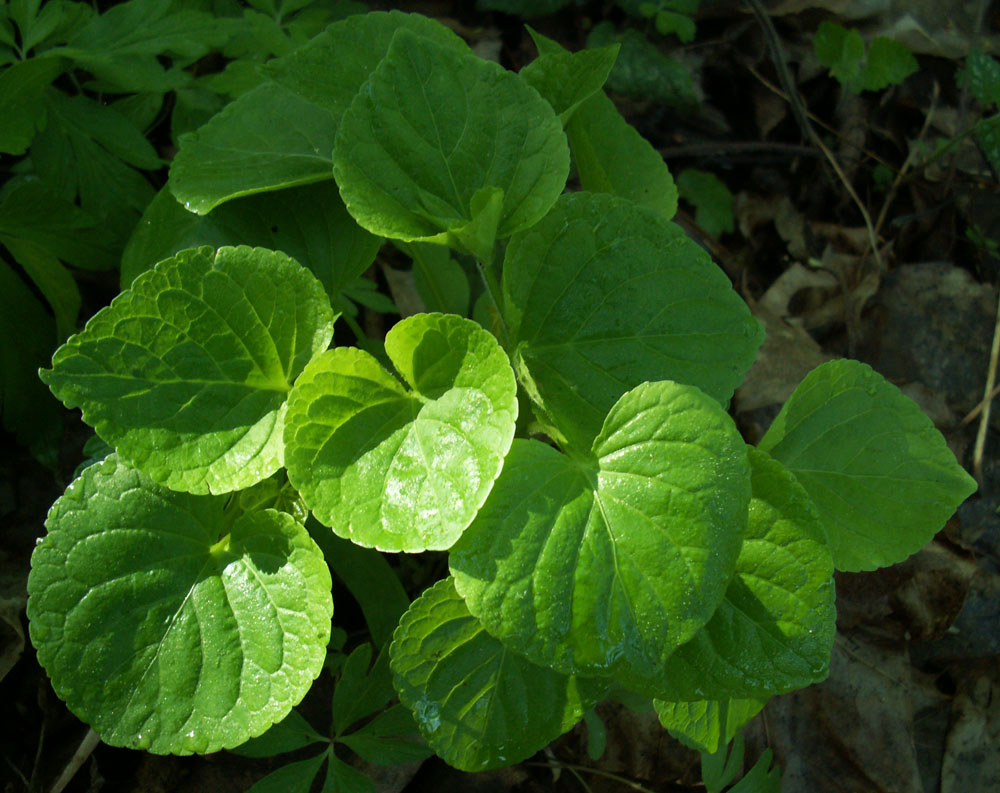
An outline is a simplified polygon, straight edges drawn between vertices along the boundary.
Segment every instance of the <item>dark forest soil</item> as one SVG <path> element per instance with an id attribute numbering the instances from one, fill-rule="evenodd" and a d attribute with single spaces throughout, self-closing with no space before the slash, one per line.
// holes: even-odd
<path id="1" fill-rule="evenodd" d="M 677 220 L 711 252 L 768 330 L 768 341 L 732 407 L 748 441 L 757 441 L 791 390 L 813 366 L 844 355 L 868 362 L 918 402 L 945 435 L 959 460 L 980 479 L 981 487 L 931 544 L 901 564 L 872 573 L 838 574 L 838 636 L 827 682 L 772 701 L 747 730 L 747 763 L 770 746 L 783 770 L 785 792 L 978 793 L 1000 789 L 1000 410 L 994 411 L 979 460 L 974 448 L 997 313 L 998 259 L 968 234 L 1000 241 L 1000 196 L 996 174 L 970 138 L 928 165 L 926 152 L 975 123 L 978 110 L 955 82 L 968 47 L 1000 41 L 999 4 L 803 2 L 769 3 L 802 102 L 841 175 L 795 120 L 760 25 L 741 4 L 704 2 L 693 43 L 653 37 L 691 70 L 702 102 L 687 111 L 615 93 L 621 111 L 664 156 L 675 176 L 688 167 L 714 172 L 733 193 L 734 229 L 714 238 L 697 224 L 695 208 L 683 202 Z M 89 430 L 70 416 L 58 476 L 37 463 L 7 435 L 0 437 L 0 655 L 10 663 L 0 686 L 0 783 L 4 792 L 49 790 L 88 731 L 52 693 L 25 635 L 24 590 L 30 553 L 50 505 L 69 481 Z M 698 756 L 669 737 L 652 715 L 605 704 L 600 711 L 608 732 L 607 750 L 591 761 L 582 724 L 527 763 L 477 776 L 455 771 L 436 759 L 401 771 L 375 771 L 379 791 L 671 791 L 697 789 Z M 250 760 L 226 753 L 205 757 L 157 757 L 98 745 L 65 789 L 77 793 L 126 791 L 240 793 L 281 763 L 276 759 Z M 824 18 L 872 31 L 904 30 L 901 5 L 929 31 L 917 52 L 921 69 L 900 86 L 859 95 L 844 91 L 812 56 L 811 33 Z M 463 2 L 372 3 L 420 11 L 451 25 L 482 53 L 516 70 L 535 56 L 520 20 Z M 614 3 L 590 2 L 531 23 L 572 50 L 584 47 L 588 31 L 600 20 L 626 21 Z M 302 711 L 320 725 L 329 715 L 331 680 L 325 674 L 306 698 Z M 361 628 L 360 619 L 337 607 L 347 632 Z M 113 275 L 92 311 L 116 291 Z M 875 251 L 859 204 L 875 226 Z M 861 21 L 846 15 L 863 8 L 875 9 Z"/>

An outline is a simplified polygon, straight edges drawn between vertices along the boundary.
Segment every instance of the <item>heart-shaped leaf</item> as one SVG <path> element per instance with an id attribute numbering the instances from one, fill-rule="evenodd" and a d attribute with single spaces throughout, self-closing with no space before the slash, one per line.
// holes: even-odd
<path id="1" fill-rule="evenodd" d="M 752 494 L 747 531 L 736 564 L 736 574 L 730 582 L 724 599 L 707 624 L 666 661 L 659 698 L 672 701 L 737 699 L 751 696 L 763 699 L 821 681 L 827 676 L 835 631 L 833 565 L 821 521 L 810 498 L 792 474 L 765 453 L 750 448 Z"/>
<path id="2" fill-rule="evenodd" d="M 515 379 L 506 356 L 493 336 L 473 322 L 453 315 L 429 314 L 413 316 L 395 325 L 385 338 L 386 351 L 409 390 L 370 355 L 354 348 L 336 348 L 317 358 L 303 372 L 290 395 L 285 433 L 285 461 L 290 479 L 316 517 L 343 538 L 380 550 L 413 552 L 449 548 L 474 517 L 493 485 L 512 441 L 517 410 Z"/>
<path id="3" fill-rule="evenodd" d="M 662 687 L 659 673 L 670 654 L 707 622 L 721 600 L 734 569 L 747 519 L 751 482 L 746 447 L 732 421 L 718 403 L 695 388 L 667 381 L 643 384 L 623 396 L 608 414 L 589 460 L 573 459 L 538 441 L 516 441 L 487 503 L 449 555 L 457 590 L 489 632 L 531 660 L 564 673 L 612 676 L 635 691 L 654 696 Z"/>
<path id="4" fill-rule="evenodd" d="M 806 376 L 787 401 L 758 446 L 789 468 L 814 501 L 826 530 L 837 570 L 869 570 L 901 561 L 931 540 L 964 499 L 976 491 L 976 482 L 960 467 L 939 431 L 915 403 L 868 366 L 857 361 L 841 360 L 823 364 Z"/>
<path id="5" fill-rule="evenodd" d="M 519 373 L 561 440 L 586 454 L 608 410 L 625 392 L 643 382 L 667 379 L 696 386 L 721 403 L 726 403 L 753 360 L 764 333 L 722 271 L 679 228 L 656 213 L 619 198 L 601 194 L 578 193 L 565 195 L 541 222 L 510 240 L 503 270 L 504 311 L 516 350 Z"/>
<path id="6" fill-rule="evenodd" d="M 130 464 L 172 489 L 196 493 L 222 493 L 245 488 L 272 475 L 281 465 L 283 407 L 292 382 L 314 355 L 329 346 L 335 317 L 321 283 L 307 270 L 280 252 L 244 247 L 186 250 L 145 273 L 54 353 L 53 368 L 39 374 L 66 407 L 82 407 L 84 420 Z"/>
<path id="7" fill-rule="evenodd" d="M 321 552 L 301 525 L 288 515 L 272 510 L 244 514 L 228 525 L 224 511 L 225 497 L 189 495 L 168 490 L 112 457 L 85 470 L 51 509 L 46 523 L 48 531 L 33 553 L 27 606 L 32 641 L 58 695 L 109 744 L 164 753 L 210 752 L 235 747 L 283 719 L 302 698 L 323 666 L 332 617 L 331 578 Z"/>
<path id="8" fill-rule="evenodd" d="M 503 238 L 538 221 L 552 206 L 564 187 L 569 167 L 568 145 L 559 120 L 550 106 L 523 79 L 495 64 L 458 51 L 401 28 L 394 36 L 387 54 L 342 118 L 334 152 L 334 173 L 349 211 L 362 226 L 379 235 L 408 241 L 427 240 L 448 244 L 486 259 L 492 252 L 493 237 Z"/>
<path id="9" fill-rule="evenodd" d="M 601 681 L 562 675 L 527 661 L 490 636 L 470 613 L 449 578 L 440 581 L 413 602 L 401 621 L 390 649 L 393 680 L 402 702 L 412 710 L 418 726 L 432 748 L 448 763 L 468 772 L 509 766 L 531 756 L 574 725 L 605 694 L 607 686 Z"/>

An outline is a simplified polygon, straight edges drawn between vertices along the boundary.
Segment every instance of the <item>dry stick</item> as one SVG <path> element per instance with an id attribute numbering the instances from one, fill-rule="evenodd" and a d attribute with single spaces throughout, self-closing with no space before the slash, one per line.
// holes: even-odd
<path id="1" fill-rule="evenodd" d="M 885 268 L 878 247 L 876 233 L 869 213 L 841 168 L 834 155 L 823 142 L 810 123 L 803 101 L 797 92 L 786 62 L 782 45 L 769 16 L 759 0 L 746 0 L 762 27 L 783 87 L 791 104 L 793 113 L 800 128 L 807 137 L 824 155 L 861 213 L 867 230 L 873 255 L 880 272 L 884 272 Z"/>
<path id="2" fill-rule="evenodd" d="M 973 474 L 982 487 L 983 482 L 982 475 L 982 461 L 988 428 L 992 402 L 992 396 L 996 379 L 998 360 L 1000 356 L 1000 290 L 998 290 L 998 298 L 997 317 L 994 332 L 985 392 L 984 404 L 974 447 L 973 462 Z"/>
<path id="3" fill-rule="evenodd" d="M 82 765 L 100 742 L 100 738 L 94 730 L 89 729 L 76 751 L 64 769 L 61 775 L 51 787 L 49 793 L 60 793 L 68 785 Z"/>
<path id="4" fill-rule="evenodd" d="M 891 205 L 894 201 L 904 177 L 906 173 L 916 158 L 917 146 L 912 146 L 902 165 L 897 173 L 884 201 L 875 224 L 875 230 L 876 234 L 880 233 Z M 938 82 L 934 80 L 930 107 L 925 117 L 924 122 L 916 140 L 922 141 L 927 132 L 935 113 L 940 91 Z"/>
<path id="5" fill-rule="evenodd" d="M 996 395 L 1000 395 L 1000 385 L 997 385 L 975 407 L 959 422 L 959 426 L 964 426 L 975 420 Z"/>
<path id="6" fill-rule="evenodd" d="M 525 763 L 525 765 L 538 767 L 550 768 L 554 766 L 565 770 L 590 773 L 605 778 L 611 779 L 642 793 L 653 793 L 655 792 L 646 787 L 625 777 L 606 771 L 581 765 L 566 763 L 559 761 L 552 761 L 548 762 L 531 762 Z M 688 788 L 679 788 L 685 790 Z"/>

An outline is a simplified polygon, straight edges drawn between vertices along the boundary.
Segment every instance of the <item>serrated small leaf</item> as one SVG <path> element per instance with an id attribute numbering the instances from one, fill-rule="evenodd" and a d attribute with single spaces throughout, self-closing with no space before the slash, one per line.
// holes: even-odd
<path id="1" fill-rule="evenodd" d="M 508 766 L 525 759 L 571 728 L 594 703 L 602 698 L 607 687 L 598 681 L 562 675 L 524 660 L 489 635 L 470 614 L 449 577 L 437 583 L 413 603 L 401 621 L 390 648 L 393 679 L 401 700 L 413 713 L 418 726 L 435 753 L 460 770 L 477 771 Z"/>
<path id="2" fill-rule="evenodd" d="M 747 531 L 725 597 L 707 624 L 667 660 L 659 698 L 672 701 L 737 699 L 749 696 L 762 698 L 808 686 L 827 677 L 835 629 L 833 565 L 821 520 L 807 492 L 781 464 L 753 447 L 749 450 L 752 490 Z"/>
<path id="3" fill-rule="evenodd" d="M 835 22 L 824 20 L 819 26 L 813 40 L 814 52 L 821 63 L 830 69 L 830 74 L 842 84 L 857 93 L 861 91 L 861 73 L 865 50 L 864 42 L 857 30 L 849 30 Z"/>
<path id="4" fill-rule="evenodd" d="M 223 202 L 242 196 L 326 180 L 333 177 L 331 156 L 336 128 L 329 113 L 276 83 L 266 82 L 252 89 L 227 106 L 198 130 L 182 137 L 179 150 L 171 166 L 169 186 L 175 197 L 190 211 L 204 215 Z"/>
<path id="5" fill-rule="evenodd" d="M 42 370 L 41 377 L 68 407 L 82 407 L 84 419 L 130 463 L 170 488 L 196 493 L 222 493 L 247 487 L 273 474 L 281 465 L 284 404 L 292 383 L 309 360 L 331 342 L 334 315 L 322 286 L 306 269 L 282 254 L 257 248 L 188 249 L 145 273 L 56 352 L 51 370 Z"/>
<path id="6" fill-rule="evenodd" d="M 643 382 L 667 379 L 696 386 L 725 404 L 751 364 L 764 333 L 726 277 L 701 248 L 660 215 L 619 198 L 601 194 L 577 193 L 564 196 L 540 223 L 513 238 L 508 246 L 503 273 L 504 308 L 517 363 L 528 376 L 521 379 L 564 441 L 586 454 L 609 409 L 625 392 Z"/>
<path id="7" fill-rule="evenodd" d="M 474 322 L 451 315 L 430 314 L 413 316 L 395 325 L 386 338 L 386 351 L 410 391 L 381 366 L 370 354 L 350 347 L 332 350 L 312 361 L 296 383 L 289 400 L 285 434 L 285 461 L 289 476 L 318 520 L 331 527 L 338 535 L 366 547 L 409 552 L 448 548 L 468 525 L 490 491 L 512 441 L 517 410 L 516 385 L 508 360 L 495 338 Z"/>
<path id="8" fill-rule="evenodd" d="M 493 63 L 453 50 L 402 28 L 395 33 L 387 54 L 342 118 L 334 152 L 334 173 L 349 211 L 361 225 L 376 234 L 405 241 L 424 240 L 449 244 L 482 257 L 493 249 L 483 216 L 495 221 L 495 235 L 501 239 L 539 220 L 550 208 L 565 186 L 570 156 L 560 122 L 550 106 L 518 76 Z"/>
<path id="9" fill-rule="evenodd" d="M 882 36 L 873 39 L 869 46 L 866 62 L 861 76 L 863 89 L 878 91 L 890 86 L 900 84 L 909 76 L 917 71 L 919 66 L 915 57 L 908 47 L 901 42 Z"/>
<path id="10" fill-rule="evenodd" d="M 901 561 L 927 543 L 976 487 L 975 481 L 960 467 L 944 439 L 920 408 L 869 366 L 852 360 L 837 360 L 816 367 L 796 388 L 758 446 L 786 466 L 803 486 L 815 504 L 826 530 L 837 570 L 869 570 Z"/>
<path id="11" fill-rule="evenodd" d="M 727 745 L 734 737 L 764 706 L 764 701 L 753 699 L 731 699 L 733 700 L 711 701 L 672 702 L 654 699 L 654 706 L 662 726 L 686 745 L 699 751 L 714 754 Z"/>
<path id="12" fill-rule="evenodd" d="M 58 695 L 109 744 L 164 753 L 189 754 L 235 747 L 284 718 L 302 698 L 322 668 L 332 615 L 331 580 L 321 552 L 299 523 L 286 514 L 271 510 L 243 515 L 228 526 L 224 517 L 225 498 L 178 493 L 161 487 L 113 456 L 86 469 L 51 509 L 46 522 L 48 533 L 34 550 L 28 585 L 28 613 L 32 641 Z"/>
<path id="13" fill-rule="evenodd" d="M 515 441 L 502 473 L 480 514 L 449 554 L 457 591 L 490 633 L 531 660 L 564 673 L 612 677 L 641 694 L 658 695 L 666 685 L 660 677 L 668 656 L 707 623 L 722 599 L 742 543 L 750 494 L 750 473 L 746 447 L 732 421 L 719 404 L 695 388 L 667 381 L 643 384 L 624 395 L 609 412 L 587 463 L 576 461 L 537 441 Z"/>

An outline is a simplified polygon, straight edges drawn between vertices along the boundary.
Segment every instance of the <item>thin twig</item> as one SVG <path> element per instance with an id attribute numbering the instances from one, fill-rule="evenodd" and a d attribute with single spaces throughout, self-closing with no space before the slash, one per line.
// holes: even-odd
<path id="1" fill-rule="evenodd" d="M 100 736 L 90 728 L 72 757 L 65 767 L 62 773 L 50 789 L 49 793 L 60 793 L 72 780 L 76 773 L 100 742 Z"/>
<path id="2" fill-rule="evenodd" d="M 996 385 L 993 390 L 983 399 L 959 422 L 959 426 L 964 426 L 970 423 L 978 417 L 985 408 L 996 396 L 1000 395 L 1000 385 Z"/>
<path id="3" fill-rule="evenodd" d="M 657 149 L 664 158 L 687 157 L 696 157 L 717 154 L 770 153 L 795 157 L 799 156 L 818 157 L 823 155 L 810 146 L 773 141 L 716 141 L 718 142 L 691 144 L 674 146 Z"/>
<path id="4" fill-rule="evenodd" d="M 810 123 L 804 103 L 797 91 L 786 61 L 783 47 L 769 15 L 759 0 L 746 0 L 762 27 L 783 87 L 789 99 L 794 117 L 806 138 L 820 150 L 826 158 L 861 214 L 868 233 L 872 251 L 879 271 L 884 272 L 885 268 L 878 248 L 877 237 L 870 215 L 834 156 Z"/>
<path id="5" fill-rule="evenodd" d="M 973 473 L 978 482 L 982 485 L 982 461 L 989 424 L 992 401 L 990 396 L 994 391 L 998 362 L 1000 355 L 1000 290 L 998 290 L 998 298 L 997 315 L 993 338 L 985 391 L 984 405 L 981 416 L 974 448 L 973 461 Z"/>
<path id="6" fill-rule="evenodd" d="M 528 766 L 548 768 L 553 766 L 570 771 L 575 771 L 587 773 L 613 780 L 642 793 L 656 793 L 639 783 L 614 773 L 581 765 L 567 763 L 560 761 L 551 761 L 549 762 L 529 762 L 524 764 Z M 686 787 L 671 785 L 671 790 L 680 792 L 687 791 Z"/>
<path id="7" fill-rule="evenodd" d="M 891 205 L 894 201 L 904 177 L 916 158 L 918 147 L 912 145 L 906 157 L 896 176 L 886 196 L 875 224 L 876 234 L 880 233 Z M 940 94 L 939 83 L 934 79 L 931 101 L 921 129 L 917 137 L 916 142 L 922 141 L 926 134 L 932 121 Z"/>

